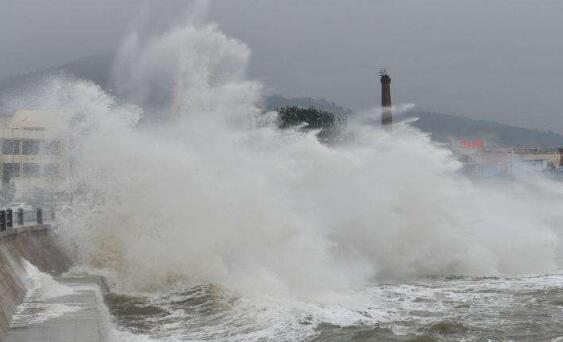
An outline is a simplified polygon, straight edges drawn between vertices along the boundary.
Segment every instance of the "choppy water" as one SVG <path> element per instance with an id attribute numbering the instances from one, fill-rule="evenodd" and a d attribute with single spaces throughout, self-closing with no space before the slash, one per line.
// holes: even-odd
<path id="1" fill-rule="evenodd" d="M 203 286 L 162 296 L 140 296 L 108 295 L 106 300 L 118 328 L 142 335 L 147 335 L 158 341 L 194 340 L 201 341 L 559 341 L 563 340 L 563 275 L 553 275 L 507 278 L 432 278 L 413 282 L 374 284 L 334 300 L 334 304 L 319 304 L 268 298 L 246 298 L 229 295 L 216 286 Z"/>
<path id="2" fill-rule="evenodd" d="M 322 297 L 316 302 L 269 296 L 237 296 L 222 288 L 214 285 L 200 286 L 169 293 L 134 295 L 108 294 L 105 299 L 107 308 L 100 308 L 103 320 L 113 322 L 102 326 L 111 328 L 106 333 L 111 342 L 184 341 L 305 341 L 309 342 L 332 341 L 563 341 L 563 274 L 519 277 L 492 277 L 480 278 L 458 277 L 433 277 L 410 282 L 376 283 L 344 293 Z M 72 315 L 74 310 L 62 310 L 60 305 L 48 304 L 47 299 L 68 294 L 66 287 L 55 282 L 52 278 L 26 263 L 29 292 L 15 315 L 12 327 L 19 328 L 42 323 L 62 315 Z"/>

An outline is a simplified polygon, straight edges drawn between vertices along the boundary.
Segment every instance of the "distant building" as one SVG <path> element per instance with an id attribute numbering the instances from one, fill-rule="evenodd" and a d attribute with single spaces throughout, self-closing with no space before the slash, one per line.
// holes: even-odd
<path id="1" fill-rule="evenodd" d="M 514 149 L 513 153 L 518 156 L 519 162 L 527 166 L 536 170 L 545 171 L 552 171 L 560 169 L 563 167 L 562 159 L 563 155 L 563 149 L 549 149 L 527 148 L 523 148 L 519 149 Z"/>
<path id="2" fill-rule="evenodd" d="M 540 172 L 554 176 L 563 176 L 563 149 L 557 148 L 485 148 L 484 146 L 481 148 L 464 148 L 457 151 L 463 164 L 463 172 L 470 177 L 481 178 L 486 178 L 508 176 L 513 175 L 517 170 L 526 171 L 533 171 Z"/>
<path id="3" fill-rule="evenodd" d="M 59 186 L 69 178 L 69 148 L 66 134 L 70 117 L 69 113 L 64 111 L 40 110 L 19 110 L 11 117 L 6 118 L 0 122 L 0 171 L 3 187 L 7 185 L 14 186 L 19 195 L 23 193 L 37 189 L 56 191 Z"/>

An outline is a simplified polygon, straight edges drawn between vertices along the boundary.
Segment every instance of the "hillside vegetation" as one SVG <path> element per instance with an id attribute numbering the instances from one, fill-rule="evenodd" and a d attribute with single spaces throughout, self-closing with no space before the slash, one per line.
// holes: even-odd
<path id="1" fill-rule="evenodd" d="M 486 146 L 512 147 L 516 146 L 539 147 L 558 147 L 563 146 L 563 135 L 552 132 L 516 127 L 502 124 L 490 121 L 478 120 L 438 113 L 426 112 L 412 112 L 408 116 L 420 118 L 412 124 L 423 131 L 431 133 L 434 141 L 447 142 L 457 141 L 463 139 L 472 140 L 483 139 Z"/>

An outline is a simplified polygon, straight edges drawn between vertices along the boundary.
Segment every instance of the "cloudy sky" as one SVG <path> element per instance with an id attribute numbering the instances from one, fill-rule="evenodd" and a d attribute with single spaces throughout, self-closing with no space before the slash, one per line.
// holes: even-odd
<path id="1" fill-rule="evenodd" d="M 560 106 L 563 92 L 563 1 L 556 0 L 216 0 L 210 6 L 207 18 L 218 23 L 226 33 L 247 43 L 253 51 L 250 74 L 264 82 L 269 92 L 295 96 L 323 97 L 349 107 L 363 110 L 379 103 L 377 71 L 384 66 L 391 72 L 395 102 L 413 103 L 419 108 L 478 118 L 488 118 L 510 124 L 563 132 L 563 111 Z M 139 15 L 143 0 L 0 0 L 0 79 L 14 74 L 64 63 L 81 57 L 114 49 Z M 175 21 L 188 0 L 148 0 L 148 12 L 156 28 Z"/>

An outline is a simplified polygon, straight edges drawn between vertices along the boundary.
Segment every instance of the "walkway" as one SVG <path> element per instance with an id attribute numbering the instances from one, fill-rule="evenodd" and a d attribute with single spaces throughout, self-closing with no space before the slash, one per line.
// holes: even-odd
<path id="1" fill-rule="evenodd" d="M 103 282 L 101 278 L 95 277 L 88 278 L 71 278 L 57 279 L 57 281 L 74 289 L 74 293 L 64 296 L 46 300 L 40 303 L 34 303 L 35 307 L 29 309 L 32 311 L 38 308 L 57 308 L 60 314 L 60 308 L 70 308 L 69 312 L 47 320 L 33 318 L 33 312 L 28 318 L 27 315 L 19 321 L 14 322 L 5 342 L 99 342 L 103 340 L 104 324 L 102 309 L 103 305 L 102 300 Z M 49 315 L 46 311 L 43 315 Z"/>

